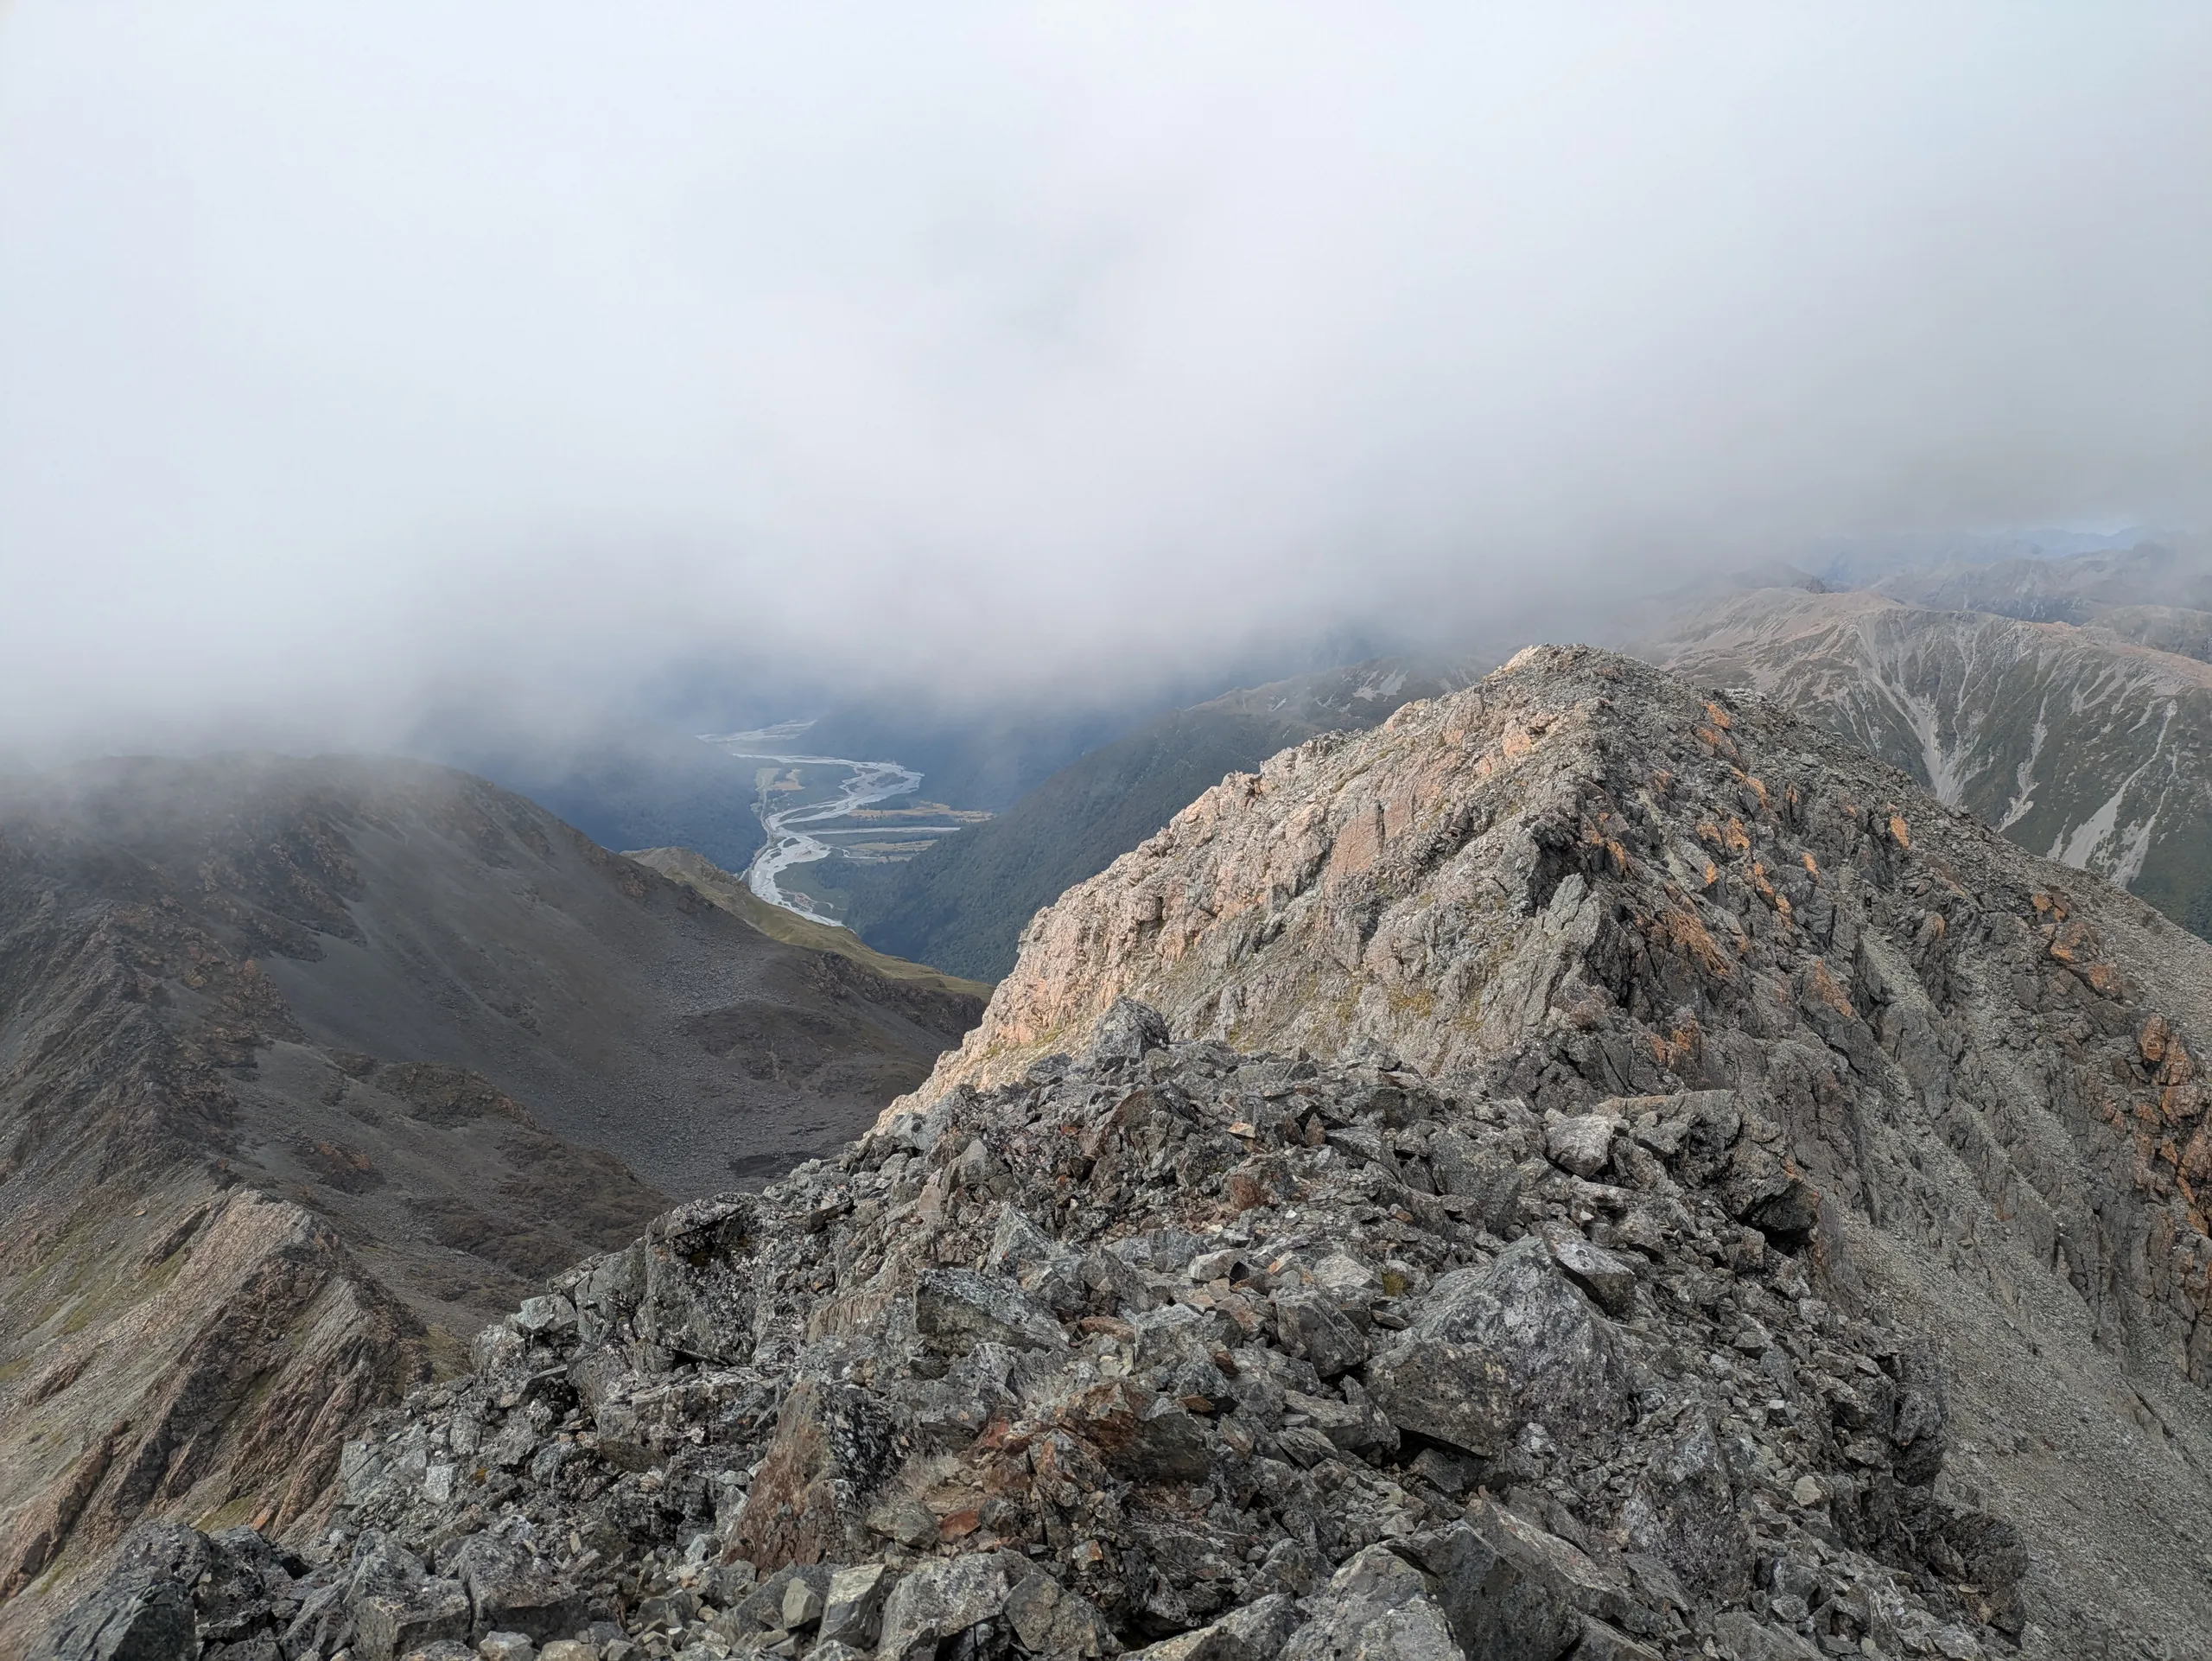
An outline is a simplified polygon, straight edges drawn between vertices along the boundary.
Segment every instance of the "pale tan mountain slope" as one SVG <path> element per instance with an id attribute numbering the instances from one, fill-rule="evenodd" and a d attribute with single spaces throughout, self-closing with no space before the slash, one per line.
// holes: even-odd
<path id="1" fill-rule="evenodd" d="M 2113 1610 L 2181 1656 L 2212 1629 L 2212 1325 L 2204 1321 L 2212 1250 L 2197 1195 L 2212 1180 L 2212 1136 L 2196 1058 L 2212 1044 L 2212 949 L 2116 888 L 2027 853 L 1851 744 L 1764 700 L 1711 693 L 1636 661 L 1583 648 L 1533 648 L 1465 693 L 1406 707 L 1373 734 L 1316 739 L 1210 790 L 1158 835 L 1038 916 L 979 1027 L 887 1120 L 1071 1048 L 1120 996 L 1160 1008 L 1176 1035 L 1350 1057 L 1376 1053 L 1570 1112 L 1610 1096 L 1722 1087 L 1784 1126 L 1794 1160 L 1823 1193 L 1824 1276 L 1831 1295 L 1939 1352 L 1948 1368 L 1957 1453 L 1942 1481 L 2018 1526 L 2035 1559 L 2036 1619 L 2052 1654 L 2106 1654 Z"/>

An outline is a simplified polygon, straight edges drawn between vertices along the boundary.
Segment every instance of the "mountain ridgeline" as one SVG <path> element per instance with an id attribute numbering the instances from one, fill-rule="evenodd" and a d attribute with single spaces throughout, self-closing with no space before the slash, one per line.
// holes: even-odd
<path id="1" fill-rule="evenodd" d="M 1466 693 L 1406 710 L 1371 735 L 1320 738 L 1211 790 L 1155 837 L 1039 916 L 981 1025 L 900 1112 L 1010 1081 L 1079 1038 L 1122 996 L 1156 1005 L 1176 1033 L 1236 1046 L 1385 1058 L 1568 1116 L 1604 1098 L 1718 1089 L 1782 1127 L 1782 1148 L 1822 1194 L 1821 1249 L 1835 1297 L 1884 1316 L 1945 1362 L 1952 1413 L 1970 1429 L 1957 1472 L 2024 1531 L 2060 1620 L 2089 1654 L 2100 1609 L 2121 1607 L 2146 1630 L 2183 1631 L 2204 1604 L 2205 1522 L 2212 1245 L 2194 1195 L 2212 1178 L 2212 1134 L 2196 1060 L 2212 1031 L 2212 950 L 2135 899 L 2026 853 L 1858 749 L 1764 703 L 1715 697 L 1631 660 L 1583 650 L 1533 650 Z"/>
<path id="2" fill-rule="evenodd" d="M 2212 640 L 2212 615 L 2175 608 L 2093 608 L 2048 578 L 2012 589 L 2016 609 L 2078 613 L 2092 621 L 2024 620 L 1988 611 L 1925 609 L 1872 592 L 1818 594 L 1775 588 L 1742 595 L 1678 621 L 1651 657 L 1707 684 L 1748 686 L 1789 704 L 1910 773 L 1945 804 L 1964 807 L 2024 846 L 2126 887 L 2197 933 L 2212 936 L 2212 664 L 2176 650 Z M 1920 584 L 1937 595 L 2005 603 L 2006 595 L 1965 578 Z"/>
<path id="3" fill-rule="evenodd" d="M 644 1654 L 991 1661 L 1139 1654 L 1149 1661 L 1800 1661 L 1817 1656 L 2183 1657 L 2212 1625 L 2211 1239 L 2197 1196 L 2212 1180 L 2212 948 L 2122 891 L 2025 850 L 1788 709 L 1586 648 L 1532 648 L 1486 679 L 1357 733 L 1322 735 L 1219 783 L 1034 920 L 977 1028 L 857 1141 L 748 1193 L 691 1202 L 563 1271 L 474 1340 L 468 1372 L 418 1391 L 350 1442 L 324 1508 L 263 1532 L 142 1525 L 47 1621 L 44 1656 L 245 1654 L 617 1661 Z"/>
<path id="4" fill-rule="evenodd" d="M 861 1127 L 976 1018 L 976 999 L 769 939 L 688 890 L 601 848 L 539 807 L 467 775 L 408 762 L 266 758 L 116 762 L 9 782 L 0 808 L 0 1599 L 79 1568 L 146 1511 L 284 1530 L 314 1513 L 362 1416 L 429 1375 L 466 1364 L 465 1338 L 563 1263 L 630 1237 L 677 1199 L 780 1169 Z M 19 1653 L 7 1605 L 0 1613 L 0 1652 Z"/>

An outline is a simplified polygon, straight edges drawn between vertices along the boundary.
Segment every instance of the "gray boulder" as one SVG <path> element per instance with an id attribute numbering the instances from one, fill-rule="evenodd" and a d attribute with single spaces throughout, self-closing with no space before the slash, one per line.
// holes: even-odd
<path id="1" fill-rule="evenodd" d="M 1636 1271 L 1627 1261 L 1594 1244 L 1576 1230 L 1564 1225 L 1554 1225 L 1543 1231 L 1557 1264 L 1610 1315 L 1624 1318 L 1633 1309 L 1637 1279 Z"/>
<path id="2" fill-rule="evenodd" d="M 1762 1622 L 1747 1612 L 1738 1610 L 1719 1614 L 1713 1622 L 1713 1635 L 1719 1654 L 1727 1661 L 1819 1661 L 1819 1651 L 1795 1632 L 1784 1631 Z"/>
<path id="3" fill-rule="evenodd" d="M 194 1661 L 202 1653 L 191 1590 L 209 1563 L 208 1542 L 195 1531 L 168 1521 L 138 1524 L 120 1543 L 113 1572 L 83 1596 L 54 1626 L 35 1654 L 35 1661 Z"/>
<path id="4" fill-rule="evenodd" d="M 473 1613 L 467 1592 L 461 1581 L 442 1577 L 428 1578 L 357 1596 L 352 1607 L 356 1635 L 353 1649 L 356 1661 L 390 1661 L 441 1639 L 463 1640 L 469 1635 Z"/>
<path id="5" fill-rule="evenodd" d="M 880 1661 L 927 1661 L 938 1654 L 939 1644 L 1005 1615 L 1014 1575 L 1027 1576 L 1028 1565 L 1005 1554 L 993 1553 L 925 1562 L 905 1575 L 893 1590 L 883 1610 L 881 1637 L 876 1651 Z"/>
<path id="6" fill-rule="evenodd" d="M 1320 1292 L 1305 1289 L 1292 1289 L 1276 1293 L 1271 1300 L 1281 1345 L 1288 1354 L 1307 1361 L 1324 1380 L 1332 1379 L 1363 1364 L 1368 1357 L 1368 1340 L 1355 1324 Z"/>
<path id="7" fill-rule="evenodd" d="M 1084 1661 L 1112 1654 L 1117 1646 L 1103 1614 L 1079 1594 L 1065 1588 L 1044 1570 L 1033 1569 L 1014 1586 L 1007 1598 L 1007 1614 L 1020 1647 L 1031 1654 Z"/>
<path id="8" fill-rule="evenodd" d="M 1522 1183 L 1516 1164 L 1497 1150 L 1483 1148 L 1459 1130 L 1446 1129 L 1432 1135 L 1427 1148 L 1432 1170 L 1439 1192 L 1470 1201 L 1469 1218 L 1478 1226 L 1501 1236 L 1516 1221 Z"/>
<path id="9" fill-rule="evenodd" d="M 1622 1121 L 1609 1115 L 1594 1113 L 1559 1118 L 1549 1124 L 1546 1130 L 1546 1151 L 1552 1161 L 1580 1177 L 1595 1177 L 1610 1161 L 1612 1139 Z"/>
<path id="10" fill-rule="evenodd" d="M 1627 1422 L 1632 1395 L 1630 1366 L 1610 1326 L 1563 1273 L 1543 1240 L 1531 1235 L 1507 1250 L 1485 1269 L 1457 1270 L 1435 1282 L 1408 1328 L 1396 1335 L 1368 1366 L 1368 1389 L 1395 1426 L 1484 1458 L 1500 1454 L 1525 1423 L 1536 1418 L 1562 1441 L 1605 1435 Z"/>
<path id="11" fill-rule="evenodd" d="M 1643 1626 L 1628 1588 L 1576 1548 L 1490 1501 L 1477 1501 L 1465 1521 L 1400 1541 L 1395 1548 L 1426 1575 L 1469 1661 L 1553 1661 L 1569 1653 L 1584 1636 L 1586 1617 L 1604 1617 Z"/>
<path id="12" fill-rule="evenodd" d="M 826 1619 L 828 1598 L 838 1571 L 827 1564 L 789 1565 L 760 1581 L 736 1602 L 715 1624 L 728 1633 L 737 1638 L 783 1626 L 786 1603 L 794 1585 L 804 1585 L 823 1601 Z"/>
<path id="13" fill-rule="evenodd" d="M 873 1645 L 878 1634 L 882 1607 L 893 1585 L 895 1575 L 886 1564 L 872 1563 L 834 1571 L 823 1597 L 818 1636 L 822 1642 L 840 1641 L 863 1647 Z"/>
<path id="14" fill-rule="evenodd" d="M 1001 1210 L 984 1267 L 989 1271 L 1012 1279 L 1026 1296 L 1058 1315 L 1079 1313 L 1087 1300 L 1081 1255 L 1050 1239 L 1018 1208 L 1009 1204 Z"/>
<path id="15" fill-rule="evenodd" d="M 1376 1545 L 1363 1550 L 1338 1569 L 1324 1593 L 1314 1600 L 1315 1619 L 1292 1636 L 1280 1651 L 1283 1661 L 1458 1661 L 1459 1652 L 1448 1622 L 1429 1594 L 1428 1581 L 1418 1569 L 1385 1546 Z"/>
<path id="16" fill-rule="evenodd" d="M 999 1343 L 1015 1349 L 1052 1350 L 1067 1348 L 1067 1336 L 1050 1312 L 1030 1300 L 1008 1279 L 965 1270 L 930 1270 L 921 1275 L 913 1295 L 916 1329 L 949 1351 L 963 1353 L 982 1343 Z"/>
<path id="17" fill-rule="evenodd" d="M 673 1355 L 709 1363 L 738 1364 L 750 1358 L 753 1344 L 754 1309 L 753 1282 L 748 1263 L 755 1244 L 756 1211 L 753 1200 L 740 1199 L 691 1201 L 653 1220 L 642 1243 L 643 1291 L 636 1318 L 641 1336 Z"/>
<path id="18" fill-rule="evenodd" d="M 1753 1562 L 1752 1545 L 1736 1508 L 1733 1487 L 1712 1423 L 1699 1412 L 1675 1435 L 1660 1457 L 1647 1467 L 1622 1510 L 1621 1519 L 1635 1548 L 1662 1560 L 1691 1590 L 1724 1603 L 1741 1597 L 1750 1588 Z"/>
<path id="19" fill-rule="evenodd" d="M 1128 1661 L 1276 1661 L 1299 1621 L 1297 1605 L 1291 1596 L 1279 1593 L 1262 1597 L 1213 1623 L 1135 1651 Z"/>
<path id="20" fill-rule="evenodd" d="M 1573 1652 L 1573 1661 L 1663 1661 L 1659 1651 L 1630 1637 L 1605 1622 L 1586 1618 L 1580 1644 Z"/>
<path id="21" fill-rule="evenodd" d="M 1168 1025 L 1159 1011 L 1136 1000 L 1123 996 L 1117 999 L 1095 1025 L 1090 1047 L 1093 1054 L 1102 1060 L 1121 1060 L 1135 1062 L 1148 1052 L 1166 1047 L 1171 1042 Z"/>
<path id="22" fill-rule="evenodd" d="M 493 1631 L 520 1633 L 537 1643 L 569 1634 L 584 1622 L 587 1603 L 584 1593 L 562 1578 L 552 1566 L 520 1547 L 487 1534 L 469 1537 L 454 1556 L 453 1571 L 467 1590 L 473 1615 L 473 1632 L 479 1639 Z"/>
<path id="23" fill-rule="evenodd" d="M 526 1337 L 551 1340 L 574 1331 L 577 1325 L 577 1310 L 569 1298 L 555 1293 L 525 1299 L 509 1320 L 518 1332 Z"/>
<path id="24" fill-rule="evenodd" d="M 1289 1412 L 1302 1416 L 1338 1450 L 1376 1462 L 1396 1452 L 1400 1441 L 1396 1429 L 1352 1380 L 1345 1380 L 1351 1390 L 1344 1399 L 1287 1391 L 1286 1407 Z"/>

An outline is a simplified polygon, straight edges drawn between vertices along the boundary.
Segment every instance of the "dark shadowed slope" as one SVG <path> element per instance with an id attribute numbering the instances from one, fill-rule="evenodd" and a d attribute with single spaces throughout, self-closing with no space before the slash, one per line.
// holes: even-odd
<path id="1" fill-rule="evenodd" d="M 843 958 L 782 945 L 481 780 L 409 762 L 249 758 L 207 762 L 125 761 L 9 784 L 0 801 L 0 1595 L 79 1560 L 143 1511 L 283 1523 L 314 1505 L 359 1413 L 461 1351 L 460 1339 L 553 1267 L 630 1234 L 670 1199 L 785 1164 L 864 1123 L 975 1015 L 976 1001 L 895 983 Z"/>

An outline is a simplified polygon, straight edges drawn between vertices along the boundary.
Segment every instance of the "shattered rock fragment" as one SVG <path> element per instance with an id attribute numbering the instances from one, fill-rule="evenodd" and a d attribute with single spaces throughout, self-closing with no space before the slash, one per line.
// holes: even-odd
<path id="1" fill-rule="evenodd" d="M 1631 1388 L 1628 1370 L 1610 1325 L 1562 1273 L 1543 1239 L 1532 1236 L 1510 1248 L 1486 1269 L 1458 1270 L 1437 1282 L 1411 1326 L 1385 1346 L 1368 1370 L 1370 1392 L 1397 1428 L 1485 1458 L 1500 1453 L 1525 1423 L 1540 1416 L 1554 1435 L 1599 1436 L 1618 1428 L 1629 1416 Z"/>

